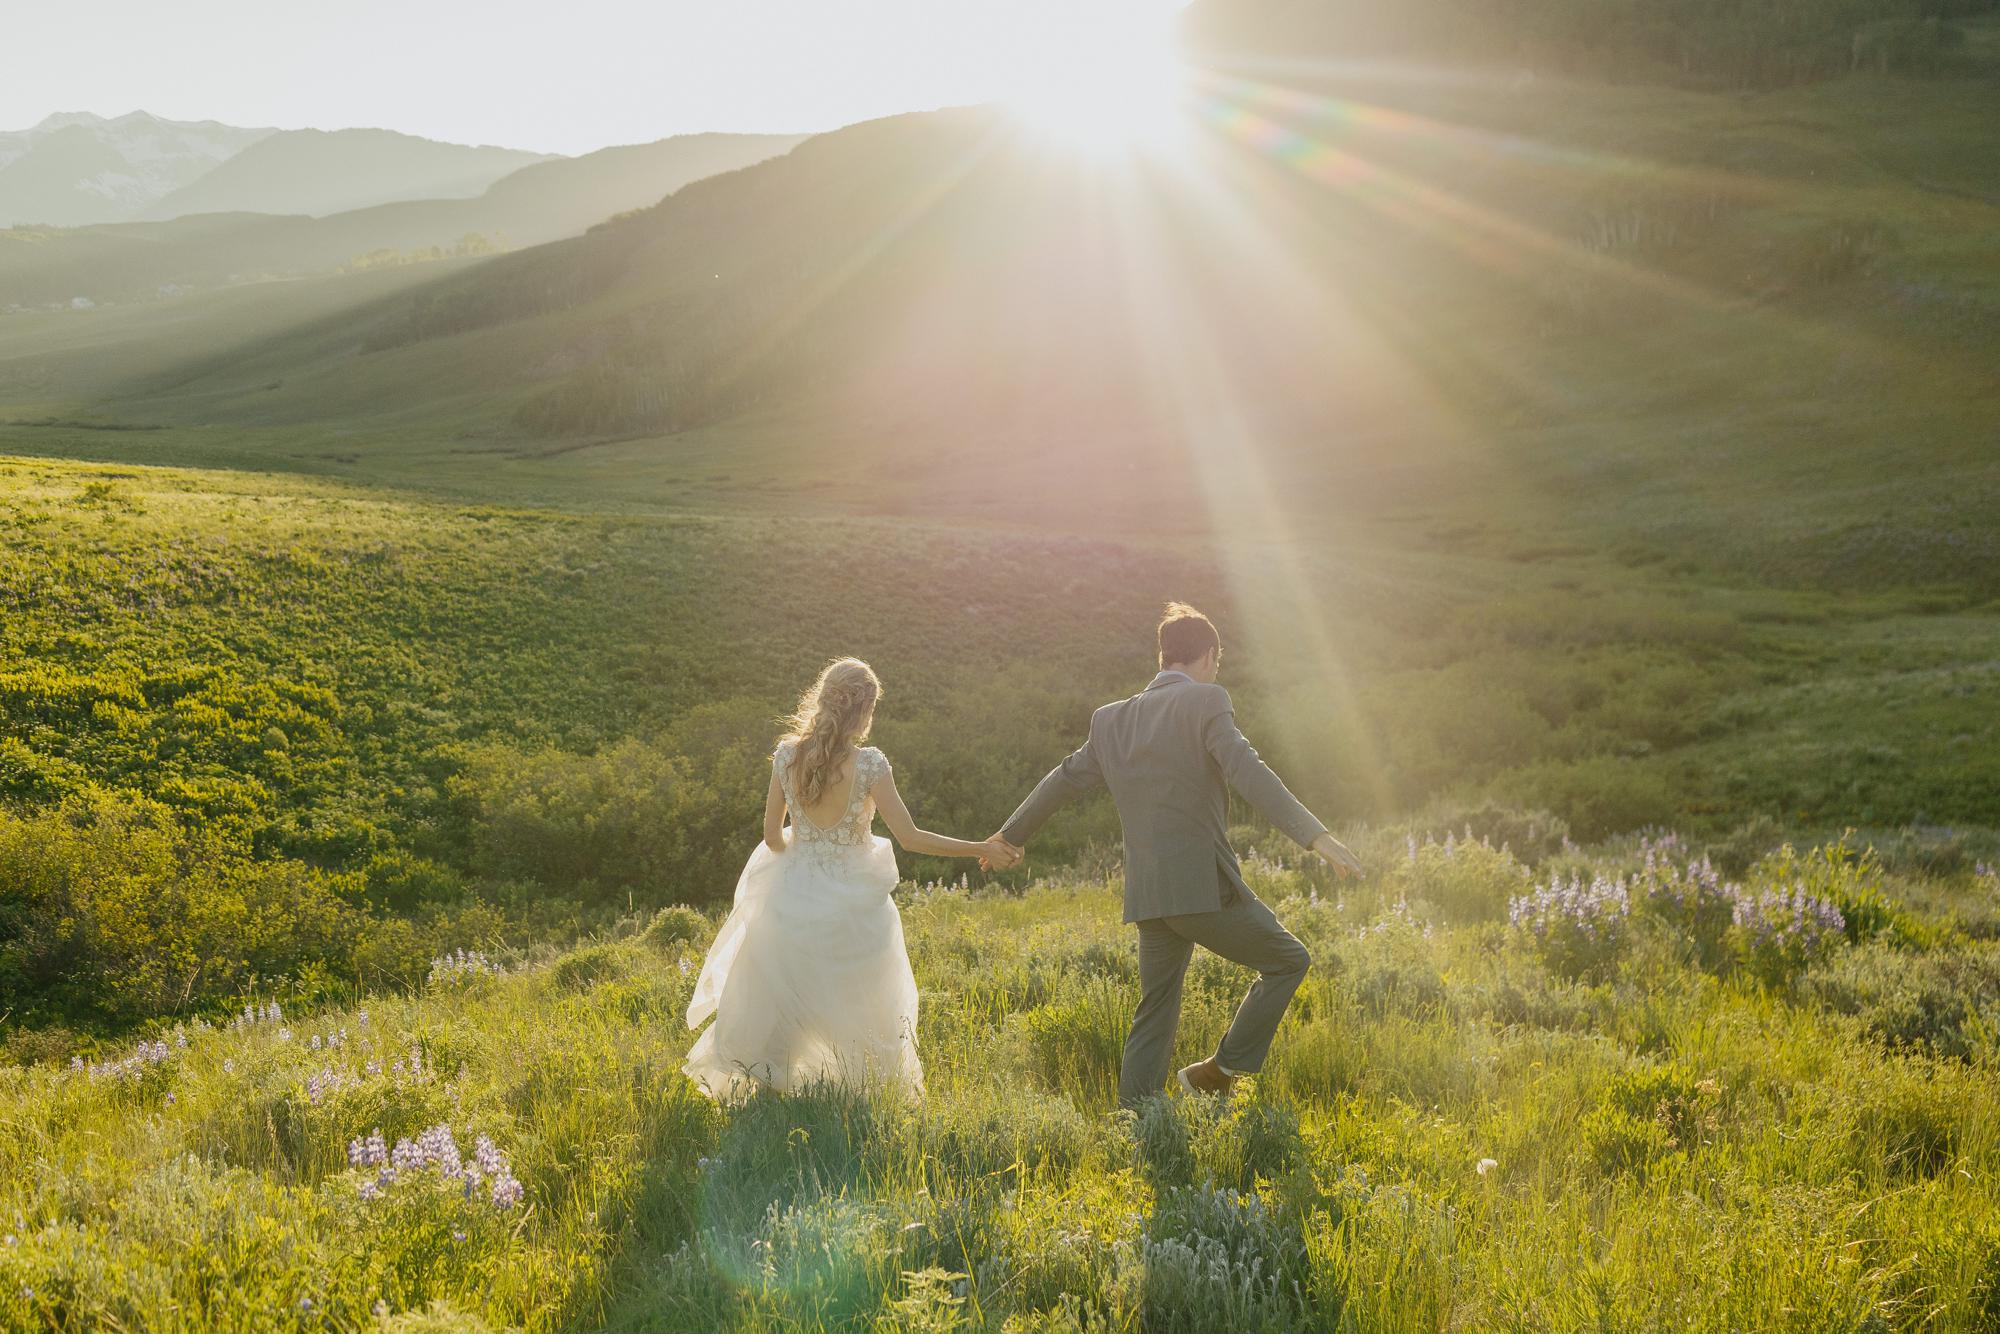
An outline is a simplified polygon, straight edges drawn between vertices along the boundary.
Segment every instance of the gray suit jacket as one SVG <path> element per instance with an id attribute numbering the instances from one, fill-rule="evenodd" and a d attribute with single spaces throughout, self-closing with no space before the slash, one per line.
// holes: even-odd
<path id="1" fill-rule="evenodd" d="M 1002 828 L 1002 837 L 1022 847 L 1064 801 L 1098 787 L 1108 787 L 1118 810 L 1124 834 L 1124 921 L 1219 910 L 1225 880 L 1247 895 L 1238 860 L 1226 841 L 1227 790 L 1233 786 L 1256 811 L 1301 845 L 1309 846 L 1326 829 L 1289 791 L 1237 728 L 1228 694 L 1220 685 L 1198 683 L 1178 672 L 1163 672 L 1141 694 L 1102 706 L 1093 714 L 1087 741 L 1045 777 Z"/>

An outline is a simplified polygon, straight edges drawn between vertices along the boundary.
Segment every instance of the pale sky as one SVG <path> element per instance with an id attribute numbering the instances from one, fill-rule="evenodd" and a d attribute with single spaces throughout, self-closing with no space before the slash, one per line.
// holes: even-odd
<path id="1" fill-rule="evenodd" d="M 142 108 L 164 118 L 283 128 L 377 126 L 443 140 L 571 154 L 700 130 L 814 131 L 897 112 L 997 99 L 1039 54 L 1063 46 L 1067 30 L 1119 6 L 1174 10 L 1182 0 L 548 0 L 45 0 L 12 8 L 0 23 L 9 50 L 0 75 L 0 130 L 25 129 L 54 111 L 90 111 L 107 117 Z"/>

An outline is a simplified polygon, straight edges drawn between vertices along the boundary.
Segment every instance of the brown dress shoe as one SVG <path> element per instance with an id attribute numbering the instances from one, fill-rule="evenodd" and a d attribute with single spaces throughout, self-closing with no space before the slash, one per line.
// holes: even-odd
<path id="1" fill-rule="evenodd" d="M 1187 1093 L 1226 1097 L 1233 1086 L 1234 1077 L 1222 1072 L 1212 1057 L 1181 1069 L 1178 1073 L 1178 1082 Z"/>

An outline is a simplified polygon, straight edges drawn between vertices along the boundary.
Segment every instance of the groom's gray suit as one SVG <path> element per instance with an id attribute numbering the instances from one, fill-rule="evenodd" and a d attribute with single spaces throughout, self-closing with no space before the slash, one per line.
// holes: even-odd
<path id="1" fill-rule="evenodd" d="M 1227 791 L 1233 786 L 1260 814 L 1301 845 L 1310 846 L 1326 829 L 1286 788 L 1237 728 L 1227 691 L 1175 671 L 1162 671 L 1141 694 L 1103 706 L 1093 713 L 1087 741 L 1046 776 L 1002 828 L 1001 838 L 1022 847 L 1062 803 L 1096 787 L 1108 787 L 1119 812 L 1125 844 L 1124 920 L 1139 925 L 1142 998 L 1125 1048 L 1120 1081 L 1120 1103 L 1129 1106 L 1164 1087 L 1179 1019 L 1183 979 L 1195 944 L 1260 972 L 1214 1056 L 1227 1074 L 1260 1070 L 1279 1021 L 1311 963 L 1307 950 L 1250 891 L 1226 837 Z"/>

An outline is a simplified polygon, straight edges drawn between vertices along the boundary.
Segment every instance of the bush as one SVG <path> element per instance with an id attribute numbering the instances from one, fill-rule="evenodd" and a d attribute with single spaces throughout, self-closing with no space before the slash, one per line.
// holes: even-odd
<path id="1" fill-rule="evenodd" d="M 1510 924 L 1528 934 L 1546 966 L 1571 980 L 1602 980 L 1616 968 L 1629 943 L 1630 898 L 1624 881 L 1599 874 L 1588 883 L 1575 873 L 1566 881 L 1558 877 L 1510 903 Z"/>
<path id="2" fill-rule="evenodd" d="M 564 990 L 586 990 L 605 980 L 623 973 L 625 964 L 616 947 L 611 945 L 595 945 L 574 951 L 565 956 L 549 971 L 551 985 Z"/>
<path id="3" fill-rule="evenodd" d="M 752 821 L 702 776 L 693 760 L 630 737 L 589 756 L 551 750 L 522 754 L 502 747 L 474 751 L 463 773 L 452 778 L 452 790 L 471 807 L 475 866 L 490 876 L 532 881 L 587 902 L 606 904 L 632 899 L 648 908 L 674 902 L 716 902 L 729 895 L 748 850 Z"/>
<path id="4" fill-rule="evenodd" d="M 1727 935 L 1735 920 L 1735 904 L 1742 891 L 1738 886 L 1724 882 L 1708 856 L 1684 864 L 1674 859 L 1679 843 L 1646 839 L 1641 841 L 1643 864 L 1633 882 L 1632 893 L 1647 910 L 1691 945 L 1695 958 L 1705 967 L 1718 968 L 1728 956 Z"/>
<path id="5" fill-rule="evenodd" d="M 55 809 L 29 815 L 0 814 L 0 882 L 10 890 L 0 914 L 0 1003 L 28 1016 L 70 1015 L 125 1023 L 236 995 L 253 977 L 276 978 L 310 960 L 343 955 L 360 919 L 351 903 L 361 893 L 358 875 L 333 875 L 290 860 L 256 861 L 213 835 L 189 832 L 158 802 L 99 791 L 72 796 Z"/>
<path id="6" fill-rule="evenodd" d="M 1892 942 L 1907 947 L 1924 948 L 1937 943 L 1937 932 L 1887 896 L 1883 889 L 1884 873 L 1872 847 L 1857 853 L 1844 838 L 1801 855 L 1789 842 L 1753 869 L 1757 878 L 1795 887 L 1813 898 L 1829 904 L 1838 911 L 1847 941 L 1858 944 L 1886 934 Z"/>
<path id="7" fill-rule="evenodd" d="M 648 947 L 664 952 L 673 950 L 683 944 L 698 944 L 706 942 L 715 928 L 706 916 L 691 907 L 676 905 L 659 909 L 639 939 Z"/>
<path id="8" fill-rule="evenodd" d="M 1800 985 L 1801 995 L 1839 1013 L 1858 1016 L 1866 1030 L 1892 1047 L 1924 1051 L 1942 1057 L 1970 1060 L 1996 1051 L 1996 1035 L 2000 1035 L 2000 946 L 1991 942 L 1919 954 L 1896 950 L 1881 941 L 1839 954 L 1809 969 Z"/>
<path id="9" fill-rule="evenodd" d="M 1464 837 L 1506 850 L 1528 866 L 1561 851 L 1570 841 L 1571 830 L 1565 820 L 1545 810 L 1517 808 L 1490 802 L 1455 811 L 1441 823 L 1447 828 L 1464 828 Z"/>
<path id="10" fill-rule="evenodd" d="M 1397 898 L 1432 908 L 1443 921 L 1461 923 L 1502 920 L 1507 914 L 1510 900 L 1526 885 L 1527 870 L 1510 854 L 1483 840 L 1475 841 L 1468 830 L 1465 839 L 1449 832 L 1442 843 L 1427 840 L 1420 845 L 1412 834 L 1406 842 L 1405 855 L 1388 872 L 1384 889 L 1393 890 Z"/>
<path id="11" fill-rule="evenodd" d="M 1742 893 L 1735 901 L 1733 935 L 1739 965 L 1770 987 L 1788 986 L 1808 965 L 1846 939 L 1841 912 L 1831 904 L 1795 887 Z"/>
<path id="12" fill-rule="evenodd" d="M 1518 770 L 1503 781 L 1508 792 L 1563 819 L 1576 838 L 1588 842 L 1672 819 L 1675 803 L 1665 777 L 1655 769 L 1629 759 L 1610 756 L 1595 756 L 1569 763 L 1553 762 Z"/>

